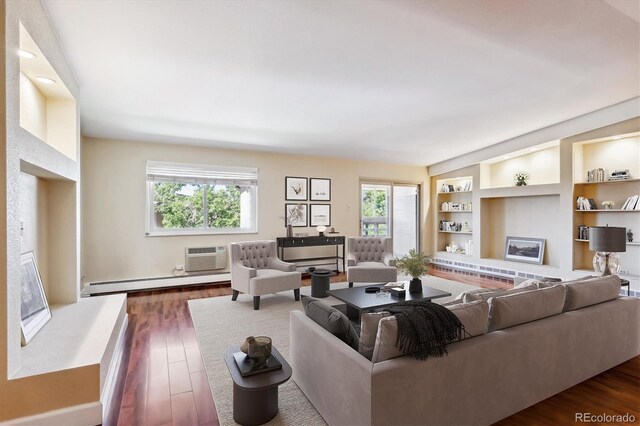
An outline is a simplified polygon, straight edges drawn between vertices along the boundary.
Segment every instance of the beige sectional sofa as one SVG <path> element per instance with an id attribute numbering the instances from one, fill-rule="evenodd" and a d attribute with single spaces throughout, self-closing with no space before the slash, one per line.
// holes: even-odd
<path id="1" fill-rule="evenodd" d="M 448 345 L 448 356 L 419 361 L 409 355 L 372 362 L 299 311 L 291 312 L 291 360 L 294 380 L 329 425 L 380 425 L 389 424 L 480 425 L 491 424 L 640 354 L 640 336 L 635 328 L 640 322 L 640 298 L 617 297 L 620 282 L 617 277 L 563 283 L 551 288 L 537 282 L 526 291 L 490 295 L 486 302 L 478 294 L 468 295 L 477 306 L 488 302 L 489 314 L 485 330 L 492 331 Z M 393 318 L 380 318 L 373 354 L 384 344 L 389 345 L 389 326 Z"/>

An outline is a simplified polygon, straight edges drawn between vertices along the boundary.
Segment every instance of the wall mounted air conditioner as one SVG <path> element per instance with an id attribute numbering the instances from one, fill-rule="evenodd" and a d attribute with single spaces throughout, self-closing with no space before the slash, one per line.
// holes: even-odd
<path id="1" fill-rule="evenodd" d="M 219 246 L 215 247 L 194 247 L 185 249 L 185 272 L 194 272 L 212 270 L 223 269 L 227 267 L 227 259 L 226 248 L 223 246 Z"/>

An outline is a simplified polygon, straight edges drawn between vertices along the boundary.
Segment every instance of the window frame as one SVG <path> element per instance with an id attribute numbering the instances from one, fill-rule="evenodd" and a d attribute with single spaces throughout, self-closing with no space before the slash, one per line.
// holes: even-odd
<path id="1" fill-rule="evenodd" d="M 154 161 L 148 160 L 146 166 L 145 172 L 146 195 L 146 217 L 145 236 L 149 237 L 174 236 L 215 235 L 250 234 L 258 234 L 258 200 L 259 195 L 258 168 L 235 167 L 182 163 Z M 213 177 L 218 172 L 233 170 L 240 171 L 255 171 L 255 184 L 247 185 L 251 187 L 251 200 L 254 205 L 253 214 L 254 219 L 251 228 L 213 228 L 208 226 L 208 214 L 207 191 L 210 191 L 216 185 L 211 183 L 197 183 L 204 187 L 203 200 L 203 228 L 155 228 L 155 221 L 154 198 L 155 193 L 154 188 L 154 184 L 162 181 L 150 178 L 149 173 L 149 169 L 150 165 L 160 166 L 163 164 L 170 166 L 184 167 L 187 171 L 190 168 L 202 170 L 205 169 L 210 171 Z M 188 184 L 194 184 L 194 182 L 188 180 L 191 178 L 183 177 L 185 181 L 180 181 L 180 175 L 174 175 L 175 183 Z"/>

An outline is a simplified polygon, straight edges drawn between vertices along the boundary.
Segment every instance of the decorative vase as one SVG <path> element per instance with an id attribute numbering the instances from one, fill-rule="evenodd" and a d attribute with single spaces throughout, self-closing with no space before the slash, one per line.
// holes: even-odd
<path id="1" fill-rule="evenodd" d="M 293 236 L 293 232 L 292 225 L 290 224 L 288 225 L 287 226 L 287 237 L 290 238 Z"/>
<path id="2" fill-rule="evenodd" d="M 421 293 L 423 289 L 421 280 L 418 278 L 413 278 L 410 282 L 409 289 L 409 293 Z"/>
<path id="3" fill-rule="evenodd" d="M 527 186 L 527 185 L 526 181 L 522 180 L 518 180 L 516 183 L 516 186 Z"/>

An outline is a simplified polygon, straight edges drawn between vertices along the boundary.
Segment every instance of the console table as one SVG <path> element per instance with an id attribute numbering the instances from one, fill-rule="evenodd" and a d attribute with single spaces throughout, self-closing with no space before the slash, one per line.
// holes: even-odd
<path id="1" fill-rule="evenodd" d="M 342 260 L 342 270 L 345 271 L 345 236 L 313 236 L 311 237 L 281 237 L 277 238 L 278 257 L 283 261 L 295 263 L 299 266 L 328 265 L 333 265 L 335 262 L 335 271 L 339 273 L 339 261 Z M 315 246 L 335 246 L 335 255 L 315 257 L 299 258 L 287 258 L 285 249 L 307 247 L 313 247 Z M 323 263 L 318 261 L 326 261 Z M 310 264 L 307 262 L 315 262 Z"/>

